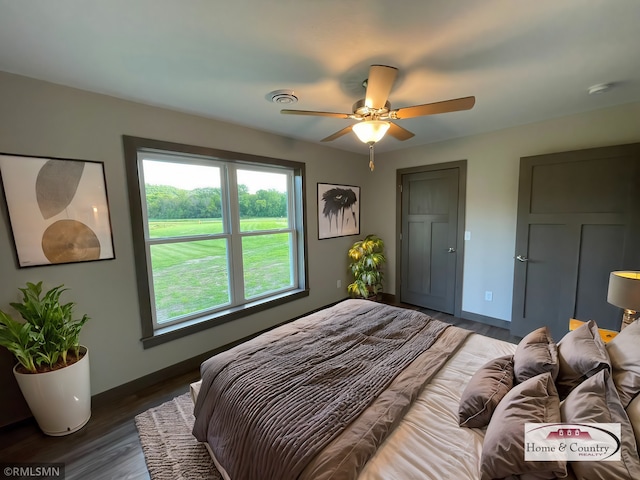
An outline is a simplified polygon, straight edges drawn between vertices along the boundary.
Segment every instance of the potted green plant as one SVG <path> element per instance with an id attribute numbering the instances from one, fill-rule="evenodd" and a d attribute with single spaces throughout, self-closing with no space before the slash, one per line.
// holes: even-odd
<path id="1" fill-rule="evenodd" d="M 384 253 L 384 241 L 375 235 L 368 235 L 363 240 L 355 242 L 349 250 L 348 255 L 350 260 L 349 269 L 354 276 L 354 280 L 347 288 L 349 294 L 353 297 L 357 297 L 368 298 L 377 297 L 382 290 L 383 273 L 381 269 L 386 260 Z"/>
<path id="2" fill-rule="evenodd" d="M 45 434 L 57 436 L 74 432 L 86 424 L 90 416 L 90 399 L 89 357 L 87 348 L 78 344 L 80 331 L 89 318 L 86 314 L 79 319 L 73 319 L 74 302 L 62 304 L 59 297 L 66 290 L 63 285 L 52 288 L 42 296 L 42 282 L 35 284 L 27 282 L 26 288 L 19 288 L 23 295 L 21 303 L 9 303 L 20 315 L 25 322 L 18 322 L 0 309 L 0 345 L 6 347 L 16 358 L 18 362 L 13 371 L 22 392 L 38 424 Z"/>

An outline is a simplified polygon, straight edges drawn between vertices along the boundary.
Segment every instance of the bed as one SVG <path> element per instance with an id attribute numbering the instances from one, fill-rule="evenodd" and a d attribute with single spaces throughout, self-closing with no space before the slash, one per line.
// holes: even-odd
<path id="1" fill-rule="evenodd" d="M 502 478 L 517 474 L 525 478 L 586 478 L 594 472 L 594 465 L 606 465 L 606 476 L 592 478 L 640 478 L 640 463 L 630 415 L 640 408 L 636 390 L 640 391 L 640 358 L 637 369 L 627 356 L 601 342 L 595 322 L 586 323 L 556 345 L 545 328 L 536 330 L 517 345 L 479 335 L 439 321 L 417 311 L 361 300 L 350 299 L 275 329 L 207 360 L 201 367 L 201 380 L 190 387 L 195 404 L 194 437 L 205 443 L 219 471 L 226 480 L 345 479 L 374 480 Z M 623 458 L 617 462 L 523 462 L 521 449 L 523 421 L 552 422 L 585 420 L 574 406 L 581 388 L 587 392 L 615 388 L 618 407 L 602 406 L 599 415 L 607 409 L 608 417 L 591 420 L 621 420 Z M 613 380 L 622 370 L 633 373 L 621 383 L 633 385 L 622 396 Z M 627 335 L 617 337 L 618 346 L 640 339 L 640 325 Z M 612 368 L 608 352 L 615 352 L 622 369 Z M 562 416 L 561 403 L 572 404 L 572 412 Z"/>

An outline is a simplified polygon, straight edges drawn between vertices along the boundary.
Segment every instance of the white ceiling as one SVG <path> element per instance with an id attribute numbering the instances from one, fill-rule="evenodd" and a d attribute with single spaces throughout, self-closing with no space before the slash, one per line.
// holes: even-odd
<path id="1" fill-rule="evenodd" d="M 348 125 L 351 120 L 279 114 L 281 106 L 267 101 L 268 92 L 290 88 L 300 99 L 292 108 L 350 113 L 352 104 L 365 95 L 362 85 L 371 64 L 387 64 L 401 70 L 389 97 L 392 109 L 473 95 L 477 103 L 472 110 L 397 121 L 401 126 L 417 134 L 405 143 L 388 136 L 375 147 L 381 152 L 509 127 L 619 104 L 640 101 L 640 0 L 321 0 L 0 0 L 0 70 L 233 123 L 304 140 L 315 142 Z M 350 134 L 328 144 L 336 148 L 365 153 L 366 147 Z M 588 86 L 613 82 L 614 88 L 605 94 L 587 95 Z"/>

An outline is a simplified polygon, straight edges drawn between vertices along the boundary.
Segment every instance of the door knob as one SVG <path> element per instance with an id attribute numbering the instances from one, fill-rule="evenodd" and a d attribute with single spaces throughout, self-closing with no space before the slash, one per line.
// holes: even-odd
<path id="1" fill-rule="evenodd" d="M 527 262 L 529 259 L 525 257 L 521 256 L 523 255 L 518 255 L 517 257 L 516 255 L 516 259 L 521 262 Z"/>
<path id="2" fill-rule="evenodd" d="M 450 247 L 449 246 L 447 253 L 455 253 L 456 250 L 454 249 L 456 248 Z"/>

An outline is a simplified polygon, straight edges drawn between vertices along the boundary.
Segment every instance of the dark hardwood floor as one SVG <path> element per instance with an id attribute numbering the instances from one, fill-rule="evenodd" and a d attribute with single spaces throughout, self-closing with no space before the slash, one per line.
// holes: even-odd
<path id="1" fill-rule="evenodd" d="M 77 433 L 62 437 L 49 437 L 41 433 L 33 418 L 0 429 L 0 463 L 64 463 L 66 480 L 139 479 L 150 479 L 145 462 L 134 421 L 135 415 L 188 391 L 188 385 L 200 378 L 197 369 L 142 389 L 135 394 L 93 403 L 91 421 Z M 516 343 L 521 339 L 511 336 L 508 330 L 458 318 L 445 314 L 408 305 L 399 306 L 420 310 L 439 320 L 495 338 Z"/>
<path id="2" fill-rule="evenodd" d="M 149 477 L 134 421 L 136 415 L 152 407 L 160 404 L 188 391 L 189 384 L 199 379 L 199 372 L 196 370 L 168 379 L 162 383 L 145 388 L 133 395 L 103 402 L 94 402 L 92 406 L 92 417 L 86 426 L 79 431 L 70 435 L 61 437 L 52 437 L 44 435 L 37 426 L 35 420 L 29 419 L 0 429 L 0 463 L 63 463 L 65 467 L 65 479 L 92 480 L 111 479 L 115 480 L 132 479 L 149 479 Z"/>
<path id="3" fill-rule="evenodd" d="M 508 329 L 493 326 L 457 317 L 444 313 L 435 311 L 428 309 L 407 304 L 398 303 L 391 301 L 386 301 L 386 303 L 406 308 L 418 310 L 432 317 L 447 323 L 490 337 L 516 344 L 521 340 L 521 337 L 512 336 Z"/>

